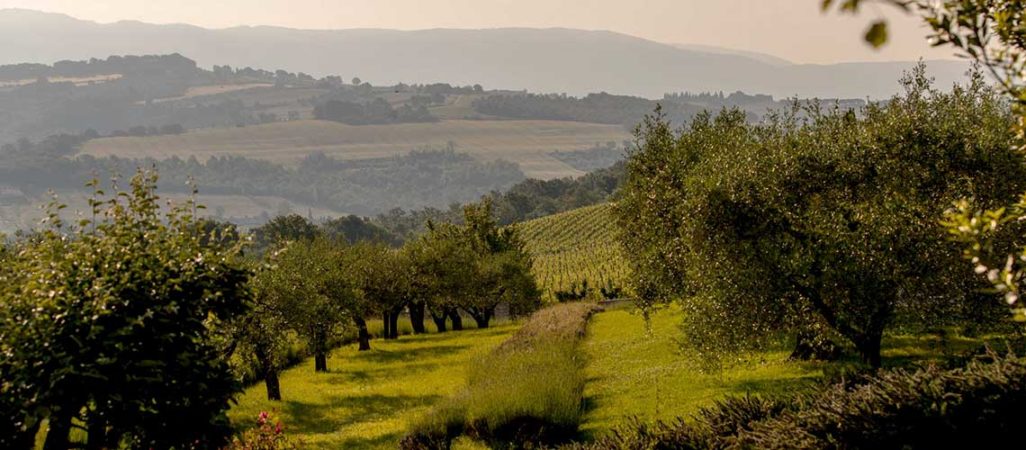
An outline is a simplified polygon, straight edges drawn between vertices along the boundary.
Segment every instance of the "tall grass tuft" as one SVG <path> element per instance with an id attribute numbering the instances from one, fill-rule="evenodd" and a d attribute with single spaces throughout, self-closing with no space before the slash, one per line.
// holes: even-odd
<path id="1" fill-rule="evenodd" d="M 503 447 L 526 448 L 541 447 L 567 441 L 575 437 L 583 415 L 582 401 L 585 382 L 584 359 L 577 346 L 585 334 L 588 320 L 598 308 L 594 304 L 568 303 L 553 306 L 535 313 L 514 335 L 495 350 L 470 365 L 467 386 L 458 394 L 439 405 L 414 425 L 401 444 L 402 449 L 448 449 L 455 438 L 463 435 Z"/>

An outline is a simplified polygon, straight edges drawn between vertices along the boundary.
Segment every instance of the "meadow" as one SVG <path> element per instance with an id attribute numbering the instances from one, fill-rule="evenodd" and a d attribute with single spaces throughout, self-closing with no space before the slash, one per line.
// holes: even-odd
<path id="1" fill-rule="evenodd" d="M 262 382 L 249 387 L 229 413 L 231 420 L 240 427 L 251 426 L 261 411 L 272 411 L 282 420 L 291 438 L 302 440 L 303 448 L 322 449 L 378 449 L 395 448 L 412 421 L 417 419 L 433 406 L 461 388 L 466 382 L 466 366 L 497 346 L 518 328 L 516 324 L 504 323 L 482 330 L 403 336 L 397 340 L 373 339 L 371 351 L 358 352 L 355 345 L 349 345 L 332 352 L 328 360 L 329 373 L 315 373 L 311 360 L 283 372 L 281 378 L 283 402 L 268 402 Z"/>
<path id="2" fill-rule="evenodd" d="M 355 126 L 332 122 L 303 120 L 233 128 L 198 129 L 179 135 L 105 138 L 93 140 L 84 145 L 81 153 L 95 156 L 150 157 L 161 159 L 173 156 L 184 158 L 192 156 L 204 160 L 211 156 L 235 155 L 267 160 L 288 165 L 295 164 L 310 153 L 321 152 L 337 159 L 360 159 L 388 157 L 423 148 L 443 148 L 453 143 L 456 151 L 468 153 L 483 160 L 505 159 L 519 164 L 528 177 L 543 179 L 584 175 L 579 171 L 548 154 L 557 150 L 576 150 L 593 147 L 596 143 L 618 142 L 630 136 L 622 126 L 559 121 L 479 120 L 448 120 L 432 123 L 415 123 Z"/>

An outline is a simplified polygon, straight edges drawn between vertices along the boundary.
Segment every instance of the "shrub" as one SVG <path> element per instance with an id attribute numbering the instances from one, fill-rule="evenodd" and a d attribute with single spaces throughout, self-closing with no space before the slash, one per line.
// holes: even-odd
<path id="1" fill-rule="evenodd" d="M 503 447 L 534 448 L 567 441 L 575 436 L 583 413 L 582 403 L 585 380 L 583 359 L 578 353 L 577 345 L 585 333 L 588 320 L 597 307 L 582 303 L 566 303 L 547 308 L 534 314 L 518 332 L 494 351 L 474 363 L 469 370 L 467 388 L 434 409 L 417 424 L 401 443 L 403 449 L 448 449 L 456 436 L 465 435 Z"/>

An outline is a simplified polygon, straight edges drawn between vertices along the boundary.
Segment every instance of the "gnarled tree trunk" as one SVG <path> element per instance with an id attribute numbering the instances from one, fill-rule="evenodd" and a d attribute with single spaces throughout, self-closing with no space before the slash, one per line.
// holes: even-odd
<path id="1" fill-rule="evenodd" d="M 356 317 L 354 321 L 357 326 L 358 330 L 358 344 L 359 346 L 358 351 L 367 351 L 371 349 L 370 344 L 370 334 L 368 329 L 367 324 L 363 317 Z"/>
<path id="2" fill-rule="evenodd" d="M 414 334 L 426 334 L 426 329 L 424 324 L 426 304 L 421 300 L 420 302 L 414 302 L 409 305 L 409 310 L 411 323 Z"/>
<path id="3" fill-rule="evenodd" d="M 452 324 L 452 330 L 457 331 L 463 330 L 462 316 L 460 315 L 459 311 L 454 308 L 449 310 L 447 314 Z"/>
<path id="4" fill-rule="evenodd" d="M 268 400 L 275 401 L 281 401 L 281 396 L 280 383 L 278 375 L 278 371 L 274 364 L 273 358 L 269 351 L 258 345 L 254 352 L 257 359 L 260 362 L 262 374 L 265 384 Z"/>
<path id="5" fill-rule="evenodd" d="M 430 311 L 431 318 L 436 327 L 436 328 L 439 333 L 446 332 L 447 330 L 446 314 L 444 312 L 441 314 L 436 314 L 435 311 Z"/>

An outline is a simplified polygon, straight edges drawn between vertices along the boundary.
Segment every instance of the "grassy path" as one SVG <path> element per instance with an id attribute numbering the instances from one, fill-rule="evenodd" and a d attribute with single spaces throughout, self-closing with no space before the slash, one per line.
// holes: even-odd
<path id="1" fill-rule="evenodd" d="M 596 315 L 592 320 L 583 349 L 588 358 L 585 398 L 587 409 L 582 431 L 586 436 L 593 437 L 601 435 L 630 417 L 637 417 L 645 421 L 668 420 L 695 412 L 699 408 L 725 396 L 733 394 L 781 392 L 805 386 L 823 374 L 818 364 L 796 364 L 784 362 L 790 352 L 783 350 L 766 353 L 765 361 L 729 369 L 717 374 L 703 373 L 685 363 L 680 356 L 676 340 L 680 334 L 680 314 L 672 309 L 653 314 L 652 335 L 646 335 L 642 318 L 625 310 L 612 310 Z"/>
<path id="2" fill-rule="evenodd" d="M 324 449 L 362 449 L 395 448 L 411 420 L 416 419 L 438 401 L 449 396 L 466 383 L 466 366 L 468 362 L 488 352 L 517 330 L 517 324 L 502 324 L 489 329 L 403 337 L 395 341 L 373 340 L 371 352 L 357 352 L 353 345 L 332 352 L 328 362 L 330 373 L 316 375 L 310 362 L 284 372 L 281 378 L 283 402 L 267 402 L 263 383 L 250 387 L 229 414 L 233 422 L 242 425 L 252 423 L 261 410 L 277 411 L 291 436 L 301 438 L 305 448 Z"/>

